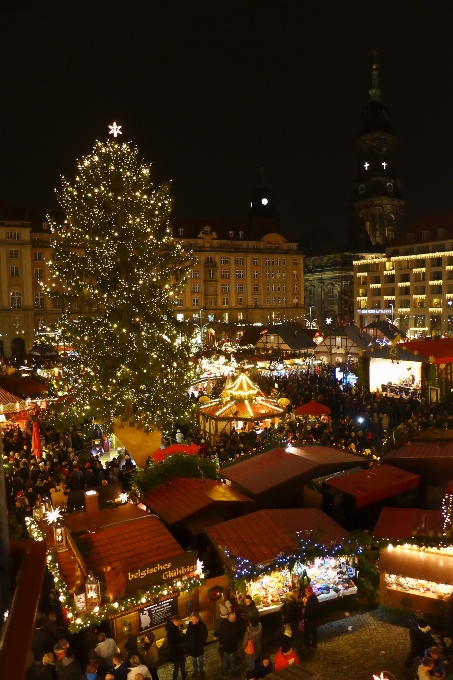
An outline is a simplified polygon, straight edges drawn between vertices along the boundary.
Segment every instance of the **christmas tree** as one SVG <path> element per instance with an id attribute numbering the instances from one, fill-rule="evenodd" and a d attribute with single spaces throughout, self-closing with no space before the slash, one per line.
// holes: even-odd
<path id="1" fill-rule="evenodd" d="M 176 417 L 181 419 L 189 409 L 185 393 L 188 375 L 188 351 L 174 316 L 175 301 L 185 285 L 191 261 L 179 242 L 173 240 L 169 218 L 172 208 L 169 186 L 164 184 L 154 190 L 150 180 L 150 167 L 139 159 L 137 149 L 112 139 L 105 143 L 96 142 L 92 153 L 79 161 L 75 178 L 72 184 L 64 177 L 57 198 L 66 217 L 62 225 L 49 218 L 54 254 L 46 287 L 48 293 L 62 310 L 62 317 L 54 329 L 63 343 L 74 350 L 66 363 L 58 389 L 63 395 L 61 412 L 67 419 L 80 421 L 81 417 L 94 418 L 106 428 L 111 427 L 114 420 L 128 422 L 146 430 L 163 429 Z"/>

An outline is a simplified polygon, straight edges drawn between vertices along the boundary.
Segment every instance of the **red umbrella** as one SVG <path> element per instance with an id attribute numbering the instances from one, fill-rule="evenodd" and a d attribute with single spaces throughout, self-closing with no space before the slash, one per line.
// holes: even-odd
<path id="1" fill-rule="evenodd" d="M 296 409 L 296 415 L 310 415 L 315 416 L 328 415 L 332 413 L 329 407 L 325 406 L 314 400 L 301 406 Z"/>
<path id="2" fill-rule="evenodd" d="M 189 445 L 183 444 L 174 444 L 164 449 L 159 449 L 151 455 L 155 462 L 161 462 L 168 456 L 179 453 L 180 454 L 196 455 L 201 447 L 193 443 Z"/>
<path id="3" fill-rule="evenodd" d="M 37 459 L 41 457 L 41 446 L 40 433 L 39 424 L 36 420 L 34 423 L 33 421 L 32 436 L 32 451 Z"/>

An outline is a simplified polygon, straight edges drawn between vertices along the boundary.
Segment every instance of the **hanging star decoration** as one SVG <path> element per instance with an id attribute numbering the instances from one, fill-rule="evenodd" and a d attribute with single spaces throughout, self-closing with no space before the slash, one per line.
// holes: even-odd
<path id="1" fill-rule="evenodd" d="M 62 517 L 62 515 L 58 507 L 54 509 L 46 512 L 46 520 L 49 525 L 57 523 Z"/>
<path id="2" fill-rule="evenodd" d="M 325 321 L 326 325 L 331 325 L 332 323 L 332 318 L 328 317 Z"/>
<path id="3" fill-rule="evenodd" d="M 434 356 L 432 355 L 431 355 L 427 358 L 429 359 L 429 363 L 434 364 L 435 360 Z"/>
<path id="4" fill-rule="evenodd" d="M 109 134 L 111 134 L 116 138 L 117 136 L 122 134 L 121 127 L 123 126 L 118 126 L 115 121 L 113 124 L 114 125 L 109 125 Z"/>

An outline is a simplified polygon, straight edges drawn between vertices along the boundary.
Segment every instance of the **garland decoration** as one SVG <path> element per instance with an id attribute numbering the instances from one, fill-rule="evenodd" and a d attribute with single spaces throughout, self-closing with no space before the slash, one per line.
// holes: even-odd
<path id="1" fill-rule="evenodd" d="M 213 585 L 208 591 L 207 595 L 208 599 L 210 602 L 214 602 L 220 599 L 224 594 L 224 590 L 222 586 L 220 585 Z"/>
<path id="2" fill-rule="evenodd" d="M 74 600 L 61 573 L 54 549 L 47 548 L 47 567 L 54 580 L 55 588 L 59 593 L 59 600 L 66 616 L 69 621 L 69 629 L 72 634 L 91 627 L 97 627 L 104 620 L 148 603 L 157 602 L 160 598 L 172 596 L 190 592 L 200 586 L 200 579 L 194 577 L 178 581 L 174 584 L 160 584 L 138 592 L 134 595 L 126 597 L 116 597 L 114 601 L 106 603 L 89 611 L 80 612 L 76 610 Z M 45 541 L 46 537 L 36 521 L 30 517 L 26 517 L 28 533 L 33 540 Z M 204 578 L 204 574 L 200 574 L 200 578 Z"/>

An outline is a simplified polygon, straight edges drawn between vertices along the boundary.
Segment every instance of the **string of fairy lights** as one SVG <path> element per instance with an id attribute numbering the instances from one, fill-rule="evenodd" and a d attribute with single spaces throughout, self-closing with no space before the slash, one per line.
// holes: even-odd
<path id="1" fill-rule="evenodd" d="M 70 632 L 75 633 L 90 627 L 98 626 L 102 621 L 137 607 L 157 601 L 163 598 L 191 592 L 200 585 L 200 580 L 194 577 L 183 579 L 172 585 L 162 584 L 151 587 L 128 597 L 117 597 L 112 601 L 96 607 L 91 611 L 79 612 L 76 608 L 74 599 L 69 590 L 59 567 L 56 554 L 53 549 L 47 548 L 47 567 L 54 581 L 54 586 L 59 594 L 59 599 L 68 620 Z M 26 517 L 28 531 L 32 539 L 38 541 L 45 541 L 46 537 L 36 521 L 30 517 Z M 205 575 L 201 574 L 200 579 Z"/>
<path id="2" fill-rule="evenodd" d="M 49 216 L 54 254 L 48 263 L 49 275 L 43 284 L 45 291 L 63 309 L 61 318 L 53 330 L 64 344 L 75 349 L 67 361 L 57 389 L 66 413 L 75 417 L 93 417 L 106 426 L 111 427 L 115 418 L 136 423 L 147 431 L 156 428 L 164 429 L 175 417 L 190 417 L 183 391 L 189 386 L 189 350 L 181 334 L 179 322 L 174 318 L 175 300 L 184 288 L 193 259 L 172 236 L 169 218 L 173 203 L 168 183 L 154 189 L 150 179 L 152 167 L 139 160 L 137 148 L 110 139 L 107 143 L 97 141 L 91 154 L 78 161 L 77 173 L 72 184 L 64 177 L 57 198 L 66 217 L 61 225 Z"/>

